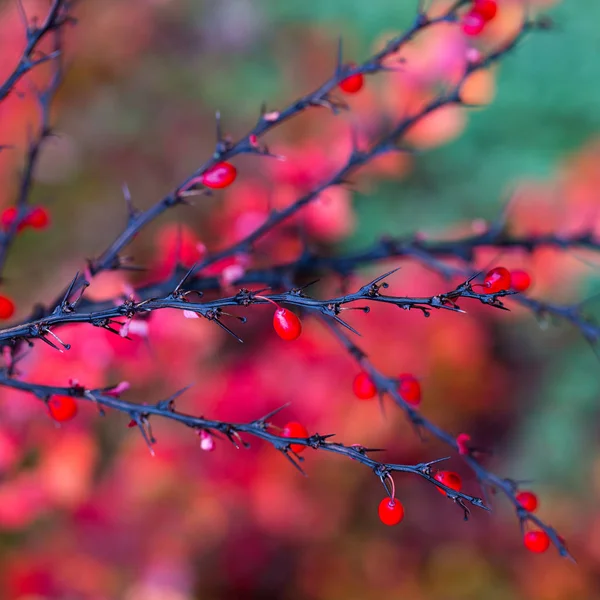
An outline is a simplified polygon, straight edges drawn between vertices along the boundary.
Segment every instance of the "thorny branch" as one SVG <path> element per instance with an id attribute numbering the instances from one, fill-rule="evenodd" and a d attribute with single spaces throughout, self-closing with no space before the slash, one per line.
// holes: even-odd
<path id="1" fill-rule="evenodd" d="M 63 30 L 58 23 L 53 28 L 48 30 L 53 32 L 54 50 L 51 56 L 53 64 L 53 73 L 45 89 L 40 90 L 34 89 L 40 111 L 40 123 L 35 136 L 29 142 L 17 197 L 14 205 L 16 212 L 8 227 L 4 231 L 0 231 L 0 275 L 5 265 L 9 250 L 21 225 L 27 218 L 29 211 L 28 203 L 33 183 L 34 172 L 38 161 L 42 147 L 46 140 L 53 135 L 53 131 L 50 120 L 51 112 L 51 106 L 62 79 L 63 74 L 62 55 L 62 44 Z"/>
<path id="2" fill-rule="evenodd" d="M 368 306 L 344 306 L 359 301 L 370 303 L 383 303 L 392 304 L 406 310 L 418 309 L 427 317 L 432 309 L 465 312 L 456 304 L 459 299 L 475 299 L 492 307 L 507 310 L 499 298 L 513 293 L 505 291 L 490 294 L 473 292 L 470 279 L 450 291 L 428 297 L 403 297 L 383 294 L 380 290 L 389 286 L 382 280 L 394 272 L 390 272 L 378 277 L 355 292 L 324 300 L 320 300 L 306 296 L 300 287 L 285 293 L 261 295 L 243 288 L 236 295 L 203 302 L 193 302 L 188 298 L 202 294 L 193 290 L 188 292 L 173 291 L 165 297 L 135 301 L 130 298 L 115 306 L 107 303 L 104 308 L 95 312 L 82 312 L 77 309 L 77 299 L 72 303 L 70 293 L 66 294 L 64 300 L 51 315 L 28 323 L 0 330 L 0 344 L 16 347 L 19 341 L 39 339 L 55 347 L 54 343 L 47 338 L 49 334 L 67 349 L 69 344 L 63 344 L 51 329 L 57 326 L 72 323 L 86 323 L 119 333 L 119 328 L 126 324 L 118 318 L 132 319 L 138 315 L 146 315 L 153 311 L 169 308 L 183 310 L 216 322 L 222 326 L 222 317 L 230 316 L 222 310 L 227 307 L 247 307 L 254 304 L 279 303 L 294 306 L 329 317 L 353 332 L 358 333 L 338 316 L 345 310 L 370 311 Z M 226 329 L 241 341 L 234 333 Z"/>
<path id="3" fill-rule="evenodd" d="M 513 236 L 505 232 L 491 228 L 485 233 L 449 241 L 424 240 L 419 237 L 402 239 L 383 238 L 366 249 L 342 255 L 327 256 L 306 249 L 297 260 L 261 268 L 250 269 L 232 281 L 230 285 L 243 286 L 263 286 L 276 290 L 292 289 L 320 277 L 335 274 L 344 280 L 355 274 L 359 268 L 394 259 L 413 259 L 448 279 L 459 277 L 470 277 L 474 272 L 473 261 L 476 250 L 484 248 L 517 249 L 532 253 L 539 249 L 550 247 L 565 250 L 583 249 L 593 251 L 600 251 L 600 241 L 590 233 L 562 236 L 552 234 L 524 236 Z M 600 340 L 600 325 L 584 313 L 580 306 L 562 305 L 535 299 L 523 294 L 511 296 L 510 301 L 526 306 L 538 317 L 552 316 L 565 320 L 578 329 L 590 343 L 595 344 Z M 177 266 L 169 278 L 136 288 L 135 295 L 141 301 L 166 297 L 176 288 L 186 273 L 183 267 Z M 180 288 L 181 293 L 195 291 L 204 293 L 222 291 L 222 280 L 215 276 L 206 276 L 200 272 L 188 278 Z M 78 303 L 78 312 L 96 313 L 122 303 L 122 298 L 109 302 L 94 302 L 83 296 Z M 452 267 L 442 260 L 457 259 L 463 263 L 463 267 Z M 32 321 L 28 319 L 19 325 L 26 325 Z M 33 319 L 39 319 L 40 315 L 36 314 Z"/>
<path id="4" fill-rule="evenodd" d="M 256 124 L 248 133 L 236 142 L 222 136 L 220 118 L 217 114 L 217 141 L 214 154 L 170 193 L 146 211 L 139 211 L 130 206 L 127 227 L 97 259 L 89 261 L 86 274 L 89 279 L 101 271 L 127 268 L 126 262 L 119 254 L 143 228 L 170 208 L 187 202 L 186 195 L 192 188 L 199 186 L 203 174 L 219 162 L 227 161 L 240 154 L 252 154 L 260 156 L 273 156 L 266 145 L 261 145 L 259 140 L 273 129 L 313 107 L 324 107 L 336 113 L 348 107 L 333 94 L 340 82 L 349 76 L 358 73 L 369 75 L 388 70 L 384 63 L 385 59 L 396 53 L 419 33 L 436 24 L 458 20 L 457 11 L 466 1 L 459 0 L 447 12 L 436 18 L 430 18 L 420 11 L 412 26 L 404 33 L 394 38 L 379 52 L 355 67 L 344 66 L 338 57 L 338 64 L 333 76 L 314 91 L 300 98 L 280 111 L 267 111 L 265 106 Z M 417 113 L 405 119 L 366 150 L 354 149 L 345 165 L 328 179 L 281 211 L 273 211 L 264 223 L 240 242 L 210 256 L 198 264 L 190 271 L 189 276 L 224 258 L 250 251 L 255 243 L 271 230 L 314 200 L 329 187 L 343 185 L 348 177 L 383 153 L 408 151 L 400 145 L 401 137 L 413 126 L 426 116 L 437 109 L 450 104 L 465 105 L 460 99 L 460 89 L 466 78 L 473 73 L 488 67 L 514 48 L 527 32 L 540 26 L 539 22 L 526 20 L 515 37 L 477 62 L 470 63 L 461 79 L 454 88 L 443 92 L 426 105 Z M 75 283 L 74 290 L 80 289 L 86 279 L 82 274 Z M 53 310 L 64 294 L 61 295 L 48 311 Z"/>
<path id="5" fill-rule="evenodd" d="M 545 523 L 538 517 L 521 506 L 516 497 L 518 490 L 516 482 L 510 479 L 501 477 L 488 470 L 477 458 L 477 451 L 464 442 L 460 443 L 457 438 L 439 427 L 420 413 L 416 408 L 404 400 L 398 389 L 398 380 L 386 376 L 376 369 L 367 356 L 341 328 L 328 323 L 330 329 L 364 371 L 368 373 L 376 387 L 381 399 L 385 395 L 389 396 L 403 411 L 416 430 L 420 433 L 424 430 L 448 446 L 457 453 L 474 473 L 486 497 L 488 491 L 500 491 L 507 497 L 514 507 L 522 529 L 527 521 L 532 522 L 547 533 L 561 555 L 572 559 L 564 541 L 558 534 L 555 529 Z"/>
<path id="6" fill-rule="evenodd" d="M 73 1 L 65 0 L 53 0 L 45 19 L 39 27 L 36 23 L 30 24 L 20 0 L 16 1 L 24 23 L 26 36 L 26 45 L 19 61 L 12 72 L 0 86 L 0 102 L 5 99 L 8 94 L 15 89 L 16 84 L 30 71 L 37 66 L 55 58 L 61 53 L 60 48 L 49 54 L 43 54 L 38 52 L 39 47 L 48 34 L 60 30 L 64 25 L 73 20 L 69 13 Z"/>
<path id="7" fill-rule="evenodd" d="M 482 499 L 450 489 L 433 477 L 431 466 L 439 461 L 409 465 L 379 462 L 368 455 L 381 449 L 367 448 L 358 444 L 348 446 L 340 443 L 328 441 L 334 434 L 321 435 L 316 433 L 306 438 L 282 437 L 268 430 L 274 425 L 268 420 L 280 410 L 248 423 L 231 423 L 198 417 L 177 411 L 175 407 L 175 400 L 180 393 L 152 405 L 139 405 L 122 399 L 109 388 L 90 390 L 78 385 L 67 387 L 48 386 L 23 382 L 8 377 L 0 370 L 0 383 L 5 386 L 32 394 L 45 403 L 54 395 L 69 396 L 95 403 L 100 409 L 109 408 L 125 413 L 137 424 L 152 452 L 152 446 L 156 441 L 150 428 L 150 418 L 156 416 L 175 421 L 187 426 L 197 432 L 205 432 L 210 435 L 223 436 L 233 443 L 236 447 L 249 447 L 249 443 L 242 438 L 241 433 L 267 442 L 286 456 L 304 474 L 300 464 L 304 459 L 292 450 L 291 445 L 299 445 L 344 456 L 367 466 L 383 481 L 390 474 L 396 472 L 410 473 L 421 477 L 446 492 L 447 496 L 463 508 L 466 518 L 469 512 L 464 503 L 489 511 Z"/>

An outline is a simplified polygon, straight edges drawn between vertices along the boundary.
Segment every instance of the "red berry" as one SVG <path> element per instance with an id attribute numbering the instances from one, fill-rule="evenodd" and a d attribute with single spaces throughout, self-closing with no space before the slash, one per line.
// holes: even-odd
<path id="1" fill-rule="evenodd" d="M 44 229 L 48 226 L 50 221 L 48 211 L 43 207 L 39 206 L 34 208 L 24 220 L 24 224 L 30 226 L 34 229 Z"/>
<path id="2" fill-rule="evenodd" d="M 15 306 L 11 299 L 5 296 L 0 295 L 0 320 L 5 320 L 10 318 L 14 314 L 15 310 Z"/>
<path id="3" fill-rule="evenodd" d="M 45 229 L 49 224 L 49 216 L 47 210 L 43 207 L 34 207 L 20 222 L 17 228 L 17 233 L 29 226 L 35 229 Z M 10 228 L 17 217 L 18 211 L 16 207 L 9 207 L 3 211 L 0 217 L 0 222 L 4 230 L 8 230 Z"/>
<path id="4" fill-rule="evenodd" d="M 435 474 L 434 478 L 439 482 L 455 491 L 460 491 L 462 487 L 462 481 L 460 477 L 457 473 L 449 471 L 439 471 Z M 448 495 L 444 490 L 440 488 L 436 488 L 441 494 Z"/>
<path id="5" fill-rule="evenodd" d="M 342 91 L 349 94 L 357 93 L 363 87 L 364 81 L 364 77 L 362 73 L 357 73 L 346 78 L 339 83 L 339 86 Z M 347 66 L 354 68 L 357 66 L 355 63 L 351 63 Z"/>
<path id="6" fill-rule="evenodd" d="M 532 552 L 537 553 L 543 553 L 549 548 L 550 542 L 549 536 L 543 531 L 536 530 L 527 532 L 524 537 L 524 544 L 527 549 Z"/>
<path id="7" fill-rule="evenodd" d="M 17 215 L 17 211 L 16 207 L 12 206 L 5 209 L 2 213 L 0 219 L 3 229 L 7 229 L 11 226 Z"/>
<path id="8" fill-rule="evenodd" d="M 377 394 L 377 389 L 374 383 L 370 377 L 366 372 L 359 372 L 356 376 L 353 382 L 353 391 L 357 398 L 364 400 L 372 399 Z"/>
<path id="9" fill-rule="evenodd" d="M 404 516 L 404 509 L 402 504 L 397 499 L 386 497 L 380 502 L 378 509 L 379 517 L 383 524 L 390 526 L 395 525 L 401 522 Z"/>
<path id="10" fill-rule="evenodd" d="M 201 181 L 204 186 L 214 189 L 221 189 L 226 187 L 233 183 L 237 175 L 237 170 L 233 165 L 227 162 L 221 162 L 208 169 L 202 176 Z"/>
<path id="11" fill-rule="evenodd" d="M 511 286 L 511 275 L 507 268 L 501 267 L 496 267 L 488 272 L 485 277 L 483 287 L 486 288 L 487 293 L 494 293 L 508 290 Z"/>
<path id="12" fill-rule="evenodd" d="M 17 217 L 18 211 L 16 207 L 12 206 L 5 209 L 2 213 L 0 217 L 0 222 L 4 230 L 9 230 L 13 223 Z M 22 231 L 25 227 L 25 223 L 22 221 L 18 224 L 17 230 L 18 232 Z"/>
<path id="13" fill-rule="evenodd" d="M 464 15 L 462 22 L 462 28 L 465 35 L 472 36 L 476 36 L 480 34 L 483 30 L 486 22 L 482 14 L 474 9 Z"/>
<path id="14" fill-rule="evenodd" d="M 53 396 L 48 403 L 48 408 L 51 416 L 58 422 L 64 422 L 72 419 L 76 416 L 78 409 L 75 400 L 69 396 Z"/>
<path id="15" fill-rule="evenodd" d="M 526 510 L 530 512 L 534 512 L 538 505 L 538 500 L 537 496 L 533 493 L 528 491 L 522 491 L 517 494 L 516 497 L 517 502 Z"/>
<path id="16" fill-rule="evenodd" d="M 414 406 L 418 406 L 421 401 L 421 386 L 419 382 L 412 374 L 404 373 L 399 376 L 399 382 L 398 391 L 405 402 Z"/>
<path id="17" fill-rule="evenodd" d="M 295 340 L 300 336 L 302 329 L 301 321 L 292 311 L 280 307 L 274 312 L 273 322 L 273 326 L 278 336 L 284 340 L 289 341 Z"/>
<path id="18" fill-rule="evenodd" d="M 475 0 L 473 10 L 481 15 L 481 16 L 485 21 L 489 21 L 493 20 L 497 13 L 498 8 L 496 0 Z"/>
<path id="19" fill-rule="evenodd" d="M 282 434 L 283 437 L 292 438 L 308 438 L 309 436 L 307 429 L 301 423 L 295 422 L 288 422 L 283 429 Z M 290 444 L 290 449 L 297 454 L 301 453 L 305 450 L 306 446 L 299 444 Z"/>
<path id="20" fill-rule="evenodd" d="M 511 289 L 518 292 L 524 292 L 530 287 L 531 283 L 531 278 L 529 274 L 525 271 L 521 270 L 514 270 L 510 272 L 511 282 Z"/>

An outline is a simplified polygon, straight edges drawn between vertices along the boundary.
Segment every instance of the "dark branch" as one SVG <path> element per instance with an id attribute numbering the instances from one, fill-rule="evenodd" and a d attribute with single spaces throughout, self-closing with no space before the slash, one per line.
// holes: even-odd
<path id="1" fill-rule="evenodd" d="M 104 408 L 110 408 L 128 415 L 141 429 L 147 443 L 151 447 L 155 440 L 147 433 L 151 417 L 158 417 L 178 422 L 198 432 L 203 431 L 209 434 L 223 435 L 235 444 L 248 446 L 240 436 L 247 435 L 268 442 L 277 450 L 288 456 L 296 456 L 290 445 L 298 445 L 343 456 L 367 466 L 380 478 L 382 473 L 388 474 L 398 472 L 414 474 L 446 492 L 450 499 L 462 501 L 489 511 L 482 499 L 459 492 L 445 486 L 433 477 L 431 467 L 436 461 L 414 465 L 406 465 L 380 462 L 368 456 L 371 450 L 359 445 L 347 445 L 327 441 L 332 435 L 320 435 L 316 433 L 306 438 L 287 438 L 268 431 L 272 424 L 267 420 L 272 414 L 249 423 L 232 423 L 196 417 L 176 410 L 174 401 L 179 393 L 166 400 L 151 405 L 147 404 L 141 405 L 121 399 L 118 394 L 111 395 L 111 388 L 97 389 L 87 389 L 78 385 L 67 387 L 48 386 L 15 380 L 0 372 L 0 384 L 33 395 L 45 403 L 54 395 L 75 397 L 80 400 L 92 402 Z"/>

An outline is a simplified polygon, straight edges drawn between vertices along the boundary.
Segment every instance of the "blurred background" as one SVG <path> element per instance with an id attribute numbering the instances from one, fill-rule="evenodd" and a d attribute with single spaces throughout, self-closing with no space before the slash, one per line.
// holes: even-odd
<path id="1" fill-rule="evenodd" d="M 510 314 L 464 302 L 468 315 L 435 313 L 429 318 L 383 306 L 348 317 L 375 366 L 391 376 L 410 371 L 422 379 L 424 414 L 451 433 L 470 432 L 474 444 L 493 451 L 485 464 L 500 475 L 526 480 L 540 498 L 540 516 L 559 530 L 579 564 L 559 558 L 553 547 L 544 555 L 530 555 L 523 547 L 518 521 L 505 498 L 493 498 L 493 513 L 475 512 L 466 524 L 459 509 L 424 482 L 408 475 L 394 479 L 407 516 L 398 527 L 384 527 L 376 515 L 384 490 L 370 471 L 361 465 L 307 449 L 304 479 L 273 447 L 256 442 L 245 452 L 219 440 L 213 453 L 202 452 L 196 435 L 169 423 L 154 422 L 155 458 L 122 413 L 99 418 L 94 406 L 81 404 L 77 419 L 57 427 L 37 400 L 11 390 L 0 389 L 0 599 L 177 600 L 225 598 L 348 599 L 389 597 L 416 600 L 580 600 L 600 597 L 600 382 L 597 356 L 576 329 L 536 317 L 508 300 Z M 89 258 L 97 256 L 124 227 L 127 214 L 121 186 L 126 183 L 137 207 L 147 208 L 174 189 L 215 150 L 215 111 L 221 110 L 224 130 L 236 140 L 255 124 L 262 103 L 277 111 L 333 74 L 338 38 L 343 37 L 346 60 L 362 60 L 413 21 L 417 0 L 218 0 L 80 1 L 74 11 L 79 23 L 66 34 L 66 76 L 53 108 L 58 135 L 44 144 L 31 200 L 48 208 L 53 225 L 44 232 L 26 231 L 17 237 L 1 289 L 16 300 L 19 318 L 27 316 L 36 302 L 50 302 Z M 365 247 L 383 235 L 448 239 L 478 231 L 508 208 L 509 229 L 516 234 L 600 232 L 600 65 L 600 2 L 530 1 L 532 9 L 550 15 L 557 26 L 531 35 L 498 66 L 469 84 L 469 98 L 482 108 L 442 110 L 408 134 L 419 153 L 380 158 L 353 179 L 351 187 L 330 191 L 258 248 L 253 265 L 292 260 L 301 251 L 301 236 L 314 248 L 332 254 Z M 252 420 L 290 401 L 277 420 L 301 420 L 311 432 L 336 433 L 340 442 L 387 448 L 384 460 L 409 464 L 446 456 L 447 449 L 430 440 L 423 443 L 390 401 L 383 417 L 376 402 L 359 402 L 351 392 L 357 366 L 320 323 L 306 316 L 302 338 L 291 344 L 278 339 L 271 330 L 271 309 L 252 307 L 246 325 L 232 325 L 245 342 L 242 346 L 210 322 L 186 320 L 176 311 L 158 312 L 128 340 L 88 326 L 64 327 L 59 335 L 73 347 L 62 355 L 39 343 L 21 365 L 23 379 L 64 386 L 73 378 L 89 388 L 130 381 L 129 400 L 152 403 L 193 382 L 177 406 L 185 412 L 234 421 Z M 468 41 L 457 26 L 439 26 L 405 49 L 403 69 L 368 78 L 363 91 L 347 99 L 352 110 L 337 116 L 316 108 L 271 133 L 264 141 L 287 161 L 251 156 L 234 159 L 240 175 L 232 187 L 173 210 L 138 235 L 128 252 L 147 272 L 101 274 L 89 288 L 89 298 L 112 298 L 139 284 L 162 277 L 175 265 L 180 234 L 183 260 L 191 265 L 204 245 L 213 251 L 238 240 L 262 222 L 270 206 L 285 206 L 346 160 L 353 126 L 363 144 L 417 108 L 464 65 L 467 46 L 494 47 L 518 27 L 523 1 L 500 0 L 500 15 L 483 37 Z M 494 263 L 530 271 L 532 297 L 553 302 L 585 303 L 590 314 L 600 315 L 600 255 L 543 249 L 533 253 L 480 251 L 473 267 Z M 49 74 L 39 68 L 0 107 L 0 143 L 15 146 L 0 153 L 0 208 L 15 201 L 28 127 L 37 127 L 38 111 L 30 90 Z M 373 266 L 356 274 L 356 285 L 388 269 L 403 266 L 390 280 L 392 293 L 427 295 L 451 289 L 460 280 L 450 281 L 406 259 Z M 23 47 L 23 31 L 13 1 L 0 2 L 0 82 L 10 73 Z M 467 493 L 482 494 L 470 472 L 453 456 L 447 466 L 461 473 Z M 323 280 L 312 292 L 320 297 L 337 292 L 340 282 Z M 24 2 L 29 15 L 44 14 L 47 2 Z"/>

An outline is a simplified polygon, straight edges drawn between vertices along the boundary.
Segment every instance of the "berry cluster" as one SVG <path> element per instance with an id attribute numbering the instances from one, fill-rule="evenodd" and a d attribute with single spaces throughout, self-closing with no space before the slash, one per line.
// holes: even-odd
<path id="1" fill-rule="evenodd" d="M 47 210 L 41 206 L 31 208 L 19 222 L 16 230 L 20 232 L 28 228 L 36 230 L 45 230 L 50 224 L 50 218 Z M 3 229 L 7 231 L 12 227 L 18 216 L 18 209 L 12 206 L 5 209 L 0 216 L 0 223 Z"/>
<path id="2" fill-rule="evenodd" d="M 420 405 L 421 401 L 421 386 L 418 380 L 412 374 L 404 373 L 398 376 L 398 385 L 397 389 L 403 400 L 408 404 L 416 407 Z M 352 385 L 353 391 L 356 397 L 362 400 L 368 400 L 374 398 L 377 393 L 377 387 L 368 373 L 361 371 L 355 377 Z"/>
<path id="3" fill-rule="evenodd" d="M 510 271 L 504 267 L 499 266 L 492 269 L 485 275 L 483 284 L 474 284 L 473 287 L 481 287 L 486 293 L 493 294 L 508 291 L 523 292 L 529 289 L 531 282 L 531 277 L 525 270 L 516 270 Z"/>

